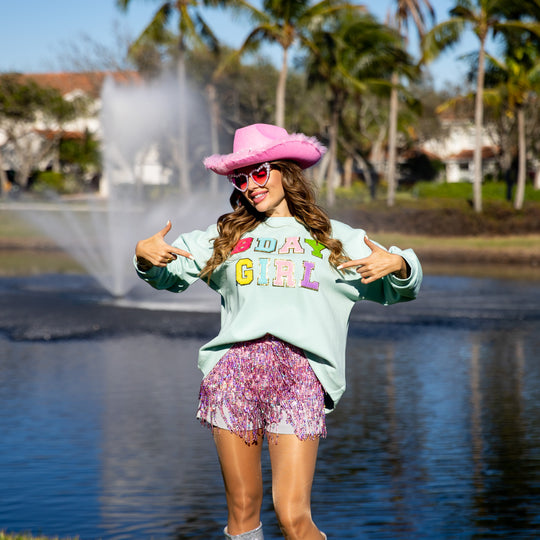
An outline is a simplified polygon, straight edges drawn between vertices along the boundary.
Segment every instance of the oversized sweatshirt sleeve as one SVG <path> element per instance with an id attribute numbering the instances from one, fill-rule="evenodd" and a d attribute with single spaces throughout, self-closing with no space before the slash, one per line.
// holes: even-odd
<path id="1" fill-rule="evenodd" d="M 351 271 L 345 272 L 345 280 L 357 290 L 357 300 L 368 300 L 387 305 L 412 300 L 417 297 L 423 278 L 422 268 L 418 258 L 412 249 L 401 249 L 396 246 L 391 246 L 387 251 L 402 256 L 409 268 L 409 276 L 403 280 L 392 274 L 386 276 L 370 284 L 363 284 L 358 273 Z M 338 222 L 333 224 L 335 235 L 343 242 L 346 253 L 353 260 L 369 256 L 371 250 L 365 242 L 366 232 L 361 229 L 355 229 Z M 382 249 L 388 249 L 376 242 Z"/>
<path id="2" fill-rule="evenodd" d="M 179 256 L 165 267 L 158 267 L 154 266 L 145 272 L 139 270 L 136 264 L 136 258 L 134 258 L 135 268 L 139 277 L 157 289 L 164 289 L 173 292 L 181 292 L 187 289 L 189 285 L 196 281 L 199 277 L 200 272 L 212 254 L 213 248 L 213 241 L 218 235 L 216 225 L 212 225 L 207 230 L 203 231 L 197 230 L 181 235 L 173 242 L 173 246 L 186 251 L 193 256 L 193 260 Z"/>
<path id="3" fill-rule="evenodd" d="M 417 297 L 422 282 L 423 276 L 422 268 L 418 258 L 411 248 L 403 250 L 395 246 L 391 246 L 387 251 L 400 255 L 405 260 L 409 268 L 409 276 L 404 279 L 399 278 L 392 273 L 377 281 L 382 282 L 383 292 L 382 301 L 376 296 L 375 301 L 385 304 L 391 304 L 399 302 L 412 300 Z M 366 285 L 360 284 L 364 287 Z"/>

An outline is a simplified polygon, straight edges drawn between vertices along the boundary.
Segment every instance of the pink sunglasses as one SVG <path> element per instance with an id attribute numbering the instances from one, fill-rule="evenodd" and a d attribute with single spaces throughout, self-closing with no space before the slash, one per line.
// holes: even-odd
<path id="1" fill-rule="evenodd" d="M 246 191 L 248 187 L 250 177 L 259 187 L 263 187 L 268 181 L 270 174 L 271 167 L 269 162 L 265 162 L 247 174 L 245 173 L 235 173 L 227 175 L 228 178 L 235 188 L 242 192 Z"/>

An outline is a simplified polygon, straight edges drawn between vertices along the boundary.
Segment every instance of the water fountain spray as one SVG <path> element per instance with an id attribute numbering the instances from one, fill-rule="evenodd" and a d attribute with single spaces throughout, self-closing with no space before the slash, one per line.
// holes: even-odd
<path id="1" fill-rule="evenodd" d="M 101 122 L 103 173 L 99 196 L 68 202 L 59 199 L 38 211 L 25 212 L 26 217 L 73 257 L 114 297 L 124 297 L 139 281 L 134 272 L 132 261 L 136 240 L 152 235 L 164 227 L 168 219 L 172 221 L 174 230 L 168 240 L 172 242 L 176 234 L 206 227 L 216 221 L 216 217 L 227 210 L 226 181 L 220 193 L 211 188 L 210 177 L 202 165 L 202 158 L 210 153 L 209 120 L 205 105 L 194 92 L 188 92 L 189 106 L 185 107 L 188 117 L 190 164 L 179 163 L 178 148 L 179 116 L 177 80 L 173 77 L 164 77 L 149 83 L 120 84 L 111 79 L 105 81 L 102 91 Z M 179 186 L 179 169 L 182 165 L 190 168 L 190 183 L 188 188 Z"/>

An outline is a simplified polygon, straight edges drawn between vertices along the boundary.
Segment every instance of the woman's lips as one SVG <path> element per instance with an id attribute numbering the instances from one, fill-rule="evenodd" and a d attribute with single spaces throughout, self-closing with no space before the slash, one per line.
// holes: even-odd
<path id="1" fill-rule="evenodd" d="M 262 201 L 266 197 L 267 193 L 266 191 L 264 192 L 258 192 L 251 194 L 251 198 L 254 203 L 258 203 Z"/>

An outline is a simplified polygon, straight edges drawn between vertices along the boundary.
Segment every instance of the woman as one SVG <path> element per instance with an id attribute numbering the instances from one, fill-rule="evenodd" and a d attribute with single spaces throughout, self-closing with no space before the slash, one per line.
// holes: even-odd
<path id="1" fill-rule="evenodd" d="M 260 512 L 263 494 L 260 459 L 263 436 L 268 435 L 274 508 L 285 538 L 305 540 L 327 538 L 313 523 L 309 504 L 319 439 L 326 436 L 325 414 L 334 408 L 345 389 L 345 348 L 349 314 L 355 301 L 365 299 L 387 304 L 414 299 L 422 281 L 421 266 L 412 250 L 385 249 L 369 240 L 364 232 L 330 219 L 315 203 L 313 191 L 302 171 L 318 162 L 325 149 L 316 139 L 265 124 L 254 124 L 236 131 L 232 153 L 205 158 L 205 167 L 221 175 L 227 175 L 234 188 L 230 199 L 233 211 L 220 217 L 214 226 L 182 235 L 170 245 L 164 240 L 172 224 L 136 245 L 136 263 L 139 276 L 156 288 L 179 292 L 200 277 L 222 296 L 220 334 L 201 349 L 198 362 L 204 376 L 200 391 L 198 419 L 212 427 L 224 481 L 229 515 L 225 533 L 226 538 L 263 539 Z"/>

